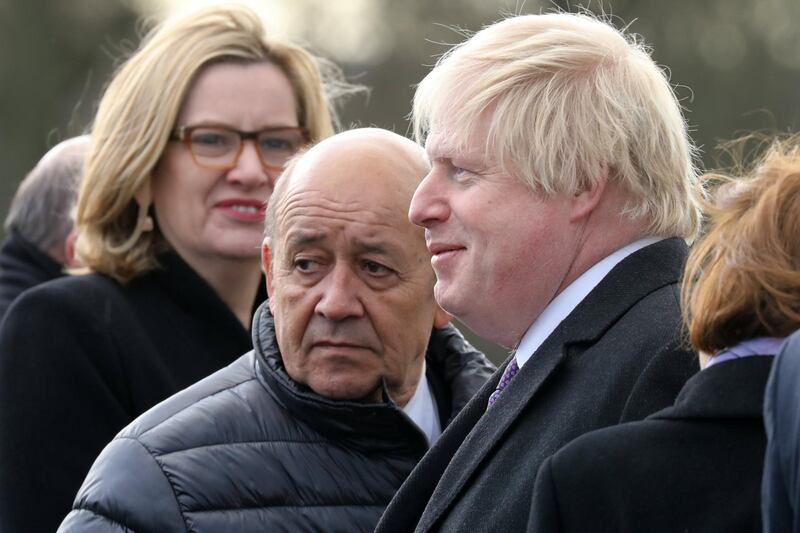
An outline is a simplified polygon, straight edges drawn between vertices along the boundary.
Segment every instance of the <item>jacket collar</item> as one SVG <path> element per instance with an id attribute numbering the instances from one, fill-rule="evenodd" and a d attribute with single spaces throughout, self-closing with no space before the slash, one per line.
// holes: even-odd
<path id="1" fill-rule="evenodd" d="M 0 270 L 6 278 L 14 273 L 14 278 L 24 278 L 25 284 L 30 286 L 63 276 L 64 274 L 62 265 L 40 250 L 16 231 L 12 229 L 8 237 L 0 250 Z"/>
<path id="2" fill-rule="evenodd" d="M 635 252 L 621 261 L 587 296 L 564 321 L 561 326 L 563 338 L 568 339 L 572 342 L 591 342 L 601 337 L 610 326 L 636 303 L 648 294 L 661 288 L 679 281 L 688 253 L 688 246 L 681 238 L 669 238 L 655 243 Z"/>
<path id="3" fill-rule="evenodd" d="M 167 250 L 157 254 L 158 266 L 146 275 L 133 279 L 130 283 L 133 288 L 138 284 L 146 285 L 155 282 L 163 293 L 170 295 L 173 301 L 184 309 L 188 315 L 201 316 L 211 325 L 241 336 L 241 342 L 245 345 L 250 345 L 250 334 L 232 311 L 211 286 L 175 251 Z M 263 277 L 253 303 L 252 312 L 266 299 L 266 286 Z"/>
<path id="4" fill-rule="evenodd" d="M 378 403 L 364 403 L 326 398 L 319 395 L 306 386 L 291 379 L 286 372 L 275 337 L 274 322 L 269 307 L 265 302 L 256 312 L 253 324 L 253 340 L 257 363 L 258 378 L 273 397 L 295 417 L 302 420 L 331 439 L 347 441 L 349 446 L 364 451 L 399 451 L 423 454 L 427 449 L 426 437 L 398 406 L 390 398 L 384 382 L 382 386 L 384 402 Z M 472 348 L 453 327 L 433 331 L 426 358 L 429 372 L 436 372 L 449 389 L 452 406 L 457 410 L 467 402 L 470 395 L 491 375 L 493 368 L 481 353 Z"/>
<path id="5" fill-rule="evenodd" d="M 425 436 L 389 397 L 384 383 L 382 396 L 387 400 L 382 403 L 362 403 L 329 399 L 316 394 L 308 387 L 292 380 L 286 372 L 275 336 L 274 323 L 269 307 L 265 302 L 256 312 L 253 325 L 253 340 L 257 363 L 258 378 L 273 397 L 294 416 L 332 440 L 347 441 L 349 446 L 362 451 L 410 451 L 422 454 L 428 448 Z"/>
<path id="6" fill-rule="evenodd" d="M 756 356 L 743 358 L 722 362 L 702 370 L 689 379 L 679 393 L 674 405 L 651 415 L 649 419 L 760 418 L 762 418 L 763 400 L 767 381 L 774 357 L 768 356 Z"/>
<path id="7" fill-rule="evenodd" d="M 569 345 L 580 343 L 594 343 L 627 311 L 647 295 L 664 287 L 678 282 L 688 253 L 688 247 L 682 239 L 670 238 L 658 242 L 636 251 L 617 264 L 609 273 L 562 322 L 544 342 L 535 354 L 535 370 L 527 369 L 527 364 L 509 385 L 507 394 L 522 400 L 516 403 L 517 411 L 506 413 L 506 421 L 509 425 L 550 374 L 560 363 L 568 351 Z M 494 431 L 503 425 L 499 422 L 501 409 L 496 409 L 493 417 Z M 500 373 L 492 380 L 496 386 Z"/>

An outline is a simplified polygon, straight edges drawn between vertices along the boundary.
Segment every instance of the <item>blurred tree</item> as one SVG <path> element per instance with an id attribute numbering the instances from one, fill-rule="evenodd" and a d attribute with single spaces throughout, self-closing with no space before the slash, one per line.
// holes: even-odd
<path id="1" fill-rule="evenodd" d="M 696 142 L 703 148 L 703 164 L 714 166 L 714 148 L 719 141 L 753 129 L 784 131 L 797 128 L 800 117 L 800 25 L 800 2 L 793 0 L 587 0 L 582 4 L 643 36 L 659 63 L 665 65 L 682 101 Z M 102 88 L 116 59 L 136 43 L 135 21 L 138 14 L 161 16 L 180 4 L 199 5 L 209 0 L 0 0 L 0 154 L 6 166 L 5 179 L 0 182 L 0 204 L 6 206 L 16 184 L 44 151 L 62 138 L 82 132 L 88 124 Z M 268 27 L 341 64 L 350 79 L 373 88 L 369 98 L 354 98 L 343 110 L 344 125 L 374 125 L 405 133 L 414 87 L 449 45 L 464 40 L 464 31 L 476 31 L 506 14 L 533 13 L 556 8 L 575 11 L 582 3 L 570 0 L 249 0 L 267 16 Z M 488 347 L 498 360 L 504 351 Z"/>
<path id="2" fill-rule="evenodd" d="M 26 0 L 0 0 L 0 124 L 0 159 L 6 165 L 0 185 L 0 213 L 4 215 L 12 194 L 22 177 L 48 149 L 64 138 L 83 132 L 91 119 L 97 97 L 122 43 L 133 38 L 137 12 L 118 2 L 103 0 Z"/>

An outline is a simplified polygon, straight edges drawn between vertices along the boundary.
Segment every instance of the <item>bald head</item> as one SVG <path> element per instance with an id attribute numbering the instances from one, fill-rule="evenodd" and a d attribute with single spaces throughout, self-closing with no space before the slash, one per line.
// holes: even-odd
<path id="1" fill-rule="evenodd" d="M 430 168 L 424 149 L 413 141 L 386 130 L 375 128 L 361 128 L 347 131 L 328 138 L 295 157 L 279 180 L 271 197 L 266 216 L 266 227 L 267 241 L 276 238 L 276 219 L 288 194 L 301 188 L 311 188 L 328 197 L 333 194 L 345 201 L 347 196 L 358 198 L 382 199 L 395 204 L 405 217 L 415 189 Z"/>
<path id="2" fill-rule="evenodd" d="M 270 310 L 273 314 L 277 341 L 288 376 L 324 396 L 336 399 L 382 401 L 382 383 L 397 404 L 403 406 L 417 387 L 431 327 L 444 324 L 449 318 L 438 307 L 433 297 L 434 276 L 422 229 L 408 221 L 408 208 L 416 187 L 429 170 L 426 157 L 419 145 L 392 133 L 374 128 L 346 132 L 323 141 L 299 157 L 279 180 L 268 206 L 268 236 L 264 249 Z"/>
<path id="3" fill-rule="evenodd" d="M 90 142 L 89 136 L 80 136 L 63 141 L 48 151 L 21 182 L 13 199 L 5 223 L 6 231 L 15 231 L 38 248 L 60 262 L 64 262 L 63 245 L 73 227 L 71 213 L 76 197 L 84 161 Z"/>
<path id="4" fill-rule="evenodd" d="M 86 135 L 75 137 L 67 139 L 59 143 L 49 150 L 40 160 L 32 172 L 43 172 L 56 170 L 59 167 L 67 165 L 82 165 L 90 144 L 90 136 Z"/>

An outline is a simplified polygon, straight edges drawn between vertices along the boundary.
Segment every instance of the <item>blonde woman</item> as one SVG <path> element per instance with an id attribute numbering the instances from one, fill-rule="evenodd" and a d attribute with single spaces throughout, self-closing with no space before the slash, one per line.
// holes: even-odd
<path id="1" fill-rule="evenodd" d="M 116 72 L 99 104 L 77 206 L 78 256 L 92 273 L 64 279 L 29 292 L 11 308 L 0 334 L 0 531 L 53 531 L 70 508 L 73 497 L 96 455 L 115 433 L 152 405 L 234 360 L 251 346 L 249 330 L 252 312 L 264 296 L 259 257 L 265 206 L 285 162 L 303 146 L 332 134 L 333 127 L 318 61 L 302 49 L 266 35 L 261 19 L 249 9 L 231 6 L 211 8 L 164 22 L 148 34 L 139 48 Z"/>
<path id="2" fill-rule="evenodd" d="M 766 441 L 762 412 L 764 392 L 772 362 L 785 337 L 800 327 L 800 137 L 774 143 L 751 172 L 737 180 L 714 174 L 711 178 L 724 181 L 708 208 L 708 231 L 690 253 L 682 286 L 684 317 L 693 349 L 699 352 L 701 371 L 687 382 L 673 405 L 641 421 L 594 431 L 572 442 L 542 464 L 536 480 L 528 531 L 566 532 L 577 531 L 651 532 L 700 531 L 731 532 L 760 531 L 760 487 Z"/>

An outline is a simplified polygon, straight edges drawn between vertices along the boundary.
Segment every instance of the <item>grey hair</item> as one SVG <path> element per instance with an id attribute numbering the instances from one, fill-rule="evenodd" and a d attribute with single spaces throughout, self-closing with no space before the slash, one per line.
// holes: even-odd
<path id="1" fill-rule="evenodd" d="M 89 142 L 89 136 L 83 136 L 64 141 L 46 154 L 21 182 L 10 205 L 4 226 L 6 232 L 16 232 L 43 252 L 51 254 L 62 246 L 73 227 L 73 210 L 83 169 L 83 165 Z"/>

